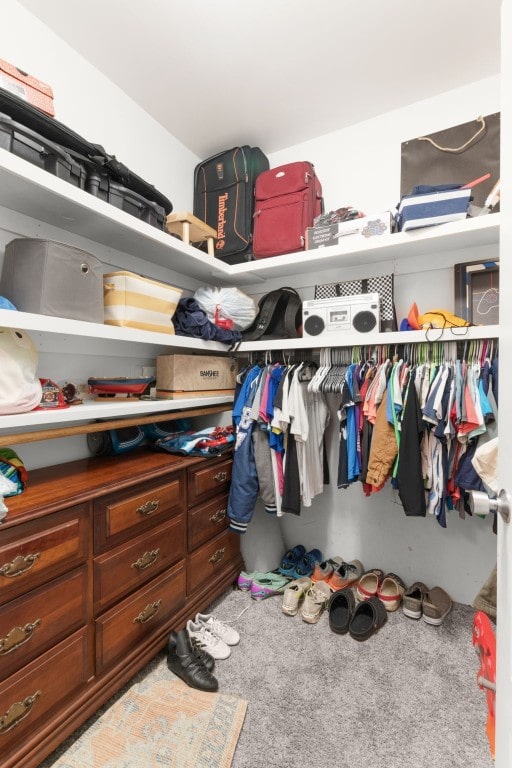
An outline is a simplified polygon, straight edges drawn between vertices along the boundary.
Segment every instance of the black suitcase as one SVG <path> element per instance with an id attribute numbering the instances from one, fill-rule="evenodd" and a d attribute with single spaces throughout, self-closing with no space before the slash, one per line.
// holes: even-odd
<path id="1" fill-rule="evenodd" d="M 225 262 L 231 264 L 252 260 L 252 245 L 254 202 L 254 187 L 257 176 L 269 168 L 269 161 L 260 148 L 245 145 L 223 151 L 203 161 L 196 166 L 194 173 L 194 191 L 193 214 L 217 231 L 217 239 L 215 245 L 215 256 Z"/>
<path id="2" fill-rule="evenodd" d="M 98 144 L 93 144 L 63 124 L 8 91 L 0 88 L 0 147 L 5 149 L 98 196 L 110 203 L 163 230 L 165 226 L 165 218 L 172 210 L 172 203 L 152 185 L 134 173 Z"/>

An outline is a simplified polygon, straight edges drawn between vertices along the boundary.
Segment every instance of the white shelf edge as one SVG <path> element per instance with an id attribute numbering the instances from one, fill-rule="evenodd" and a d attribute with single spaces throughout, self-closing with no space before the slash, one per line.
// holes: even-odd
<path id="1" fill-rule="evenodd" d="M 438 329 L 432 329 L 426 337 L 426 331 L 413 331 L 370 333 L 366 334 L 354 332 L 341 333 L 334 337 L 317 338 L 313 337 L 290 339 L 242 342 L 236 351 L 240 353 L 246 353 L 276 350 L 280 351 L 310 349 L 351 347 L 387 345 L 399 345 L 432 341 L 451 342 L 449 341 L 461 342 L 482 339 L 488 339 L 499 338 L 499 328 L 496 324 L 487 326 L 471 326 L 466 328 L 446 329 L 442 331 Z"/>
<path id="2" fill-rule="evenodd" d="M 179 335 L 153 332 L 131 328 L 127 328 L 58 317 L 10 310 L 0 309 L 0 327 L 26 330 L 28 332 L 53 334 L 63 337 L 75 336 L 120 342 L 151 345 L 187 349 L 191 351 L 209 351 L 228 352 L 228 346 L 219 342 L 209 341 Z"/>
<path id="3" fill-rule="evenodd" d="M 389 260 L 406 258 L 415 255 L 428 254 L 437 251 L 462 249 L 471 246 L 486 245 L 499 242 L 500 213 L 495 213 L 484 216 L 422 228 L 406 232 L 399 232 L 365 240 L 362 236 L 347 237 L 335 245 L 252 261 L 230 266 L 230 275 L 239 278 L 245 277 L 247 283 L 278 277 L 296 274 L 309 266 L 318 271 L 336 267 L 350 266 L 360 264 L 371 264 Z"/>
<path id="4" fill-rule="evenodd" d="M 182 398 L 175 400 L 140 400 L 133 398 L 106 399 L 105 402 L 92 401 L 86 401 L 82 404 L 63 409 L 52 411 L 30 411 L 25 413 L 0 416 L 0 431 L 25 428 L 36 428 L 51 425 L 64 425 L 101 420 L 163 413 L 204 406 L 221 405 L 226 404 L 226 410 L 230 410 L 233 402 L 233 395 L 213 396 Z M 12 433 L 13 444 L 17 433 Z"/>

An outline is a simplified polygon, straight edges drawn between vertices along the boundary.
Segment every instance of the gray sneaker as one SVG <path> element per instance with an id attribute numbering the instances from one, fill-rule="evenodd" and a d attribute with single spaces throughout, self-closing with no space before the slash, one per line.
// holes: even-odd
<path id="1" fill-rule="evenodd" d="M 425 596 L 423 600 L 423 618 L 426 623 L 436 626 L 441 625 L 445 618 L 452 608 L 452 601 L 449 595 L 440 587 L 433 587 Z"/>
<path id="2" fill-rule="evenodd" d="M 311 586 L 307 592 L 301 610 L 301 616 L 304 621 L 308 623 L 317 623 L 326 607 L 331 596 L 331 590 L 328 583 L 324 581 L 318 581 Z"/>
<path id="3" fill-rule="evenodd" d="M 286 586 L 283 594 L 282 609 L 283 613 L 291 616 L 295 616 L 298 613 L 299 607 L 306 593 L 312 585 L 312 580 L 308 577 L 300 577 L 300 578 L 292 581 Z"/>

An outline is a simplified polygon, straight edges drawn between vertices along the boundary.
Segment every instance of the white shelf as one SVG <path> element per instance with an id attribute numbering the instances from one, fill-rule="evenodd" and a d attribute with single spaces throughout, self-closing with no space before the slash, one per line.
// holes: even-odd
<path id="1" fill-rule="evenodd" d="M 479 339 L 490 339 L 497 338 L 499 334 L 499 328 L 495 325 L 475 326 L 464 328 L 438 330 L 434 329 L 428 332 L 428 339 L 424 331 L 408 331 L 404 332 L 364 333 L 352 332 L 338 334 L 332 337 L 312 337 L 293 339 L 242 342 L 237 351 L 248 353 L 260 351 L 278 351 L 365 346 L 390 345 L 401 345 L 428 341 L 461 342 Z"/>
<path id="2" fill-rule="evenodd" d="M 443 251 L 461 250 L 465 248 L 495 244 L 499 242 L 500 214 L 495 214 L 408 231 L 385 235 L 367 240 L 359 236 L 354 236 L 343 239 L 336 245 L 248 262 L 230 266 L 230 275 L 248 283 L 275 278 L 284 278 L 308 271 L 318 272 L 324 270 L 351 266 L 370 265 L 385 261 L 408 259 L 418 256 L 427 256 Z"/>
<path id="3" fill-rule="evenodd" d="M 495 244 L 499 241 L 500 214 L 494 214 L 367 240 L 357 237 L 348 238 L 333 246 L 231 265 L 210 257 L 205 253 L 172 237 L 59 178 L 0 148 L 0 205 L 150 262 L 214 285 L 248 285 L 274 278 L 283 278 L 313 269 L 317 271 L 354 265 L 364 265 L 397 259 L 405 259 L 420 255 L 425 256 L 441 251 L 457 250 L 475 246 Z"/>
<path id="4" fill-rule="evenodd" d="M 96 354 L 110 354 L 116 356 L 130 356 L 134 349 L 143 350 L 145 345 L 149 350 L 151 355 L 170 353 L 174 351 L 187 352 L 219 353 L 229 351 L 226 344 L 170 334 L 152 332 L 50 316 L 0 309 L 0 327 L 18 328 L 28 331 L 36 344 L 44 337 L 48 337 L 48 345 L 62 352 L 69 351 L 86 355 L 91 347 Z"/>
<path id="5" fill-rule="evenodd" d="M 140 400 L 136 398 L 107 398 L 103 401 L 95 400 L 84 401 L 82 404 L 59 410 L 31 411 L 26 413 L 0 416 L 0 434 L 4 431 L 16 429 L 35 429 L 51 425 L 60 426 L 106 419 L 128 418 L 134 416 L 143 416 L 163 413 L 186 409 L 226 404 L 226 410 L 230 410 L 233 402 L 233 396 L 229 395 L 224 396 L 184 398 L 173 400 Z"/>

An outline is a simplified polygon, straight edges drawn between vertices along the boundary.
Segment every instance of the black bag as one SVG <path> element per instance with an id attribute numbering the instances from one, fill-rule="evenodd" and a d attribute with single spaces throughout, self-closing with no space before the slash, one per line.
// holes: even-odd
<path id="1" fill-rule="evenodd" d="M 0 147 L 29 161 L 89 192 L 161 229 L 165 229 L 165 216 L 172 211 L 172 204 L 169 199 L 107 152 L 101 145 L 91 143 L 64 125 L 8 91 L 0 89 Z M 130 196 L 118 193 L 123 188 L 135 194 Z M 95 182 L 100 177 L 101 183 Z"/>
<path id="2" fill-rule="evenodd" d="M 260 148 L 245 145 L 221 152 L 203 161 L 196 166 L 194 173 L 194 191 L 193 214 L 217 231 L 217 237 L 215 245 L 215 256 L 225 262 L 232 264 L 252 260 L 252 245 L 255 181 L 258 175 L 269 168 L 269 161 Z"/>
<path id="3" fill-rule="evenodd" d="M 412 194 L 413 188 L 419 185 L 435 186 L 445 184 L 457 184 L 464 185 L 489 173 L 490 179 L 476 185 L 472 191 L 473 204 L 478 207 L 483 207 L 487 197 L 500 178 L 500 113 L 495 113 L 490 115 L 425 136 L 406 141 L 401 146 L 401 186 L 400 197 Z"/>
<path id="4" fill-rule="evenodd" d="M 302 316 L 302 301 L 299 295 L 293 288 L 283 287 L 267 293 L 259 301 L 259 312 L 254 322 L 243 334 L 243 341 L 252 341 L 262 339 L 280 339 L 297 338 L 301 336 Z"/>

